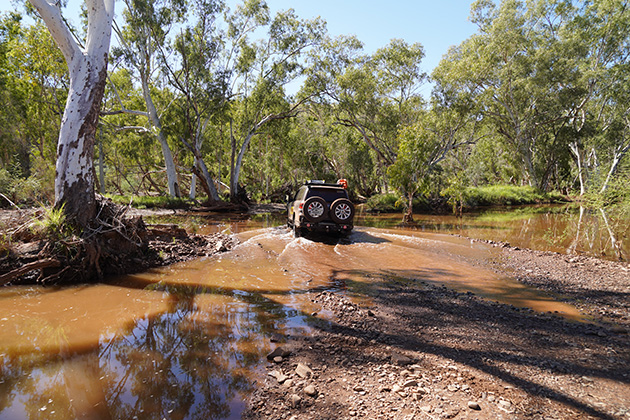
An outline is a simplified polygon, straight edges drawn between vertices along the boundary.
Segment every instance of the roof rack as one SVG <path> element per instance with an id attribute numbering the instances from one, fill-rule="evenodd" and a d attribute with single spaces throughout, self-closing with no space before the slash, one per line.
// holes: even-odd
<path id="1" fill-rule="evenodd" d="M 310 180 L 305 182 L 305 185 L 318 186 L 333 187 L 340 188 L 343 186 L 337 183 L 327 183 L 323 180 Z"/>

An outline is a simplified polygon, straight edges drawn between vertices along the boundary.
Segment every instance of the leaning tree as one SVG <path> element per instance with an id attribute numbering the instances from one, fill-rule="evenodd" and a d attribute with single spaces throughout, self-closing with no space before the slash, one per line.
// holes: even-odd
<path id="1" fill-rule="evenodd" d="M 69 70 L 70 84 L 64 113 L 62 119 L 58 141 L 55 183 L 55 206 L 59 208 L 63 207 L 69 220 L 80 226 L 87 226 L 95 216 L 96 206 L 94 187 L 93 154 L 94 139 L 107 75 L 107 60 L 110 42 L 115 0 L 86 0 L 87 18 L 87 35 L 84 46 L 79 44 L 63 18 L 56 0 L 29 0 L 46 24 L 53 38 L 63 54 Z"/>

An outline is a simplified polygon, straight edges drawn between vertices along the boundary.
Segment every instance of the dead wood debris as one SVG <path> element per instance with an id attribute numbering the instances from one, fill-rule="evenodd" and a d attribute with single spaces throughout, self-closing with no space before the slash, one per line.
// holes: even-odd
<path id="1" fill-rule="evenodd" d="M 141 216 L 130 217 L 126 215 L 129 208 L 116 205 L 110 200 L 99 198 L 97 217 L 93 224 L 85 230 L 82 235 L 55 240 L 28 241 L 34 239 L 28 235 L 23 235 L 24 242 L 12 244 L 11 249 L 0 256 L 0 286 L 11 284 L 68 284 L 99 281 L 107 276 L 134 273 L 153 267 L 166 265 L 231 249 L 236 240 L 224 234 L 204 235 L 189 234 L 184 230 L 175 225 L 161 225 L 147 226 Z M 29 223 L 22 219 L 20 224 L 13 229 L 21 229 Z"/>

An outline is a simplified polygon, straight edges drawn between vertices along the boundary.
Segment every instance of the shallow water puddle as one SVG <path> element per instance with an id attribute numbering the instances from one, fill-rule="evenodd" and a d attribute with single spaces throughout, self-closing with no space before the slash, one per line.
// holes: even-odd
<path id="1" fill-rule="evenodd" d="M 373 275 L 378 274 L 383 278 L 392 278 L 422 281 L 435 284 L 440 284 L 462 292 L 471 292 L 489 299 L 523 308 L 529 308 L 541 312 L 554 312 L 578 321 L 583 317 L 575 307 L 555 300 L 550 296 L 520 283 L 511 278 L 480 267 L 470 261 L 482 262 L 498 257 L 498 250 L 485 244 L 447 235 L 400 231 L 372 230 L 370 234 L 388 241 L 375 246 L 351 248 L 345 250 L 351 255 L 353 260 L 360 262 L 363 271 L 367 271 Z"/>
<path id="2" fill-rule="evenodd" d="M 162 295 L 142 290 L 121 288 L 117 286 L 102 284 L 57 289 L 53 288 L 19 287 L 0 289 L 0 354 L 10 355 L 36 352 L 41 353 L 51 353 L 84 351 L 98 347 L 101 341 L 131 327 L 141 318 L 154 316 L 167 310 L 168 306 Z"/>
<path id="3" fill-rule="evenodd" d="M 268 228 L 241 233 L 241 244 L 231 252 L 137 275 L 116 279 L 108 284 L 61 289 L 19 288 L 0 289 L 0 419 L 59 418 L 172 418 L 191 419 L 201 417 L 218 419 L 239 418 L 244 399 L 254 386 L 266 355 L 275 345 L 272 340 L 309 331 L 308 320 L 314 313 L 326 317 L 311 300 L 311 292 L 334 290 L 369 300 L 370 289 L 384 282 L 398 281 L 443 284 L 461 291 L 470 291 L 493 300 L 543 311 L 558 311 L 571 318 L 580 318 L 575 309 L 470 262 L 495 258 L 495 249 L 484 244 L 445 235 L 409 231 L 359 228 L 347 240 L 319 242 L 303 238 L 296 239 L 285 228 Z"/>

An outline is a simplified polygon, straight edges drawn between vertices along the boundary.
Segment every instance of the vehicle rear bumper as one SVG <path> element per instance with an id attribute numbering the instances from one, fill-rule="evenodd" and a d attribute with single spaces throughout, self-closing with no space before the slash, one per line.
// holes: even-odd
<path id="1" fill-rule="evenodd" d="M 320 222 L 316 223 L 305 221 L 301 225 L 302 228 L 308 231 L 313 232 L 330 232 L 347 233 L 351 232 L 353 228 L 353 224 L 338 224 L 331 222 Z"/>

